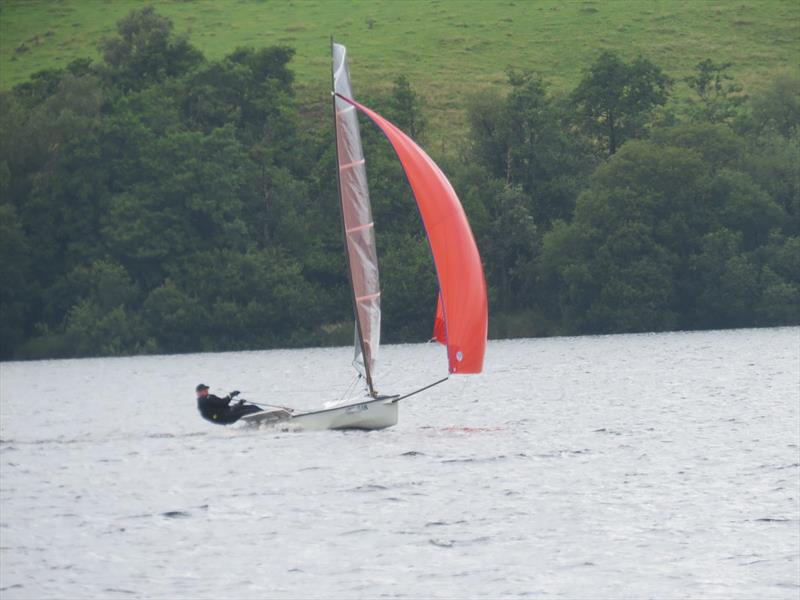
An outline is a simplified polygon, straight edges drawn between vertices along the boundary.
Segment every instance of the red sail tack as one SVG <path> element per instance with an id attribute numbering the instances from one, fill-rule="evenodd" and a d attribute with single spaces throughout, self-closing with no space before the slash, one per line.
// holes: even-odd
<path id="1" fill-rule="evenodd" d="M 392 144 L 402 164 L 419 208 L 430 244 L 440 285 L 440 306 L 443 327 L 437 324 L 434 336 L 442 341 L 440 336 L 445 336 L 450 373 L 479 373 L 482 369 L 487 336 L 488 307 L 485 281 L 479 253 L 466 216 L 459 200 L 450 183 L 436 164 L 415 142 L 392 123 L 358 102 L 337 94 L 342 99 L 355 106 L 375 122 Z"/>

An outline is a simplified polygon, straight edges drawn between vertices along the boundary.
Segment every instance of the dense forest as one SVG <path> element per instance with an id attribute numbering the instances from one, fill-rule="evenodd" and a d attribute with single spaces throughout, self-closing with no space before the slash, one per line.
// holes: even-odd
<path id="1" fill-rule="evenodd" d="M 352 309 L 347 285 L 336 186 L 331 115 L 317 103 L 305 104 L 294 94 L 291 47 L 241 48 L 214 62 L 173 31 L 172 23 L 148 6 L 130 13 L 101 47 L 102 61 L 76 60 L 65 69 L 41 71 L 0 98 L 0 359 L 220 350 L 345 343 L 352 340 Z M 662 67 L 643 57 L 627 62 L 611 51 L 598 55 L 572 93 L 555 96 L 535 73 L 509 70 L 505 94 L 482 92 L 466 100 L 470 132 L 458 152 L 440 156 L 429 148 L 460 194 L 481 250 L 490 291 L 490 335 L 498 337 L 800 324 L 800 76 L 788 72 L 747 96 L 729 73 L 731 65 L 706 58 L 686 81 L 675 81 Z M 436 282 L 426 238 L 400 166 L 384 138 L 368 123 L 362 125 L 381 265 L 385 341 L 419 341 L 429 338 L 436 298 Z M 426 146 L 424 101 L 400 73 L 390 94 L 372 97 L 360 93 L 358 73 L 352 73 L 357 95 Z M 675 100 L 673 90 L 680 83 L 692 89 L 689 100 Z"/>

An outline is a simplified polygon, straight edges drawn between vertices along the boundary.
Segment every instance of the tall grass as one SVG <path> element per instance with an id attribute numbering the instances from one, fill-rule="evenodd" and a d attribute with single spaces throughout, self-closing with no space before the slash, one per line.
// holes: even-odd
<path id="1" fill-rule="evenodd" d="M 293 63 L 301 96 L 310 103 L 324 102 L 329 79 L 329 38 L 331 34 L 350 46 L 353 77 L 357 92 L 379 92 L 389 87 L 394 76 L 406 72 L 415 88 L 427 99 L 432 141 L 438 145 L 444 136 L 464 131 L 464 95 L 504 84 L 507 66 L 539 72 L 557 92 L 572 89 L 584 68 L 603 49 L 614 49 L 629 58 L 642 53 L 679 80 L 702 58 L 733 62 L 733 74 L 751 91 L 777 71 L 800 66 L 800 3 L 795 0 L 639 0 L 589 1 L 523 0 L 360 0 L 160 0 L 156 9 L 174 20 L 177 32 L 186 34 L 209 58 L 219 58 L 238 46 L 289 45 L 298 49 Z M 0 88 L 7 89 L 40 69 L 63 66 L 76 57 L 97 56 L 97 42 L 114 32 L 115 23 L 129 11 L 144 4 L 139 0 L 4 0 L 0 5 Z M 678 86 L 676 94 L 686 94 L 685 87 Z"/>

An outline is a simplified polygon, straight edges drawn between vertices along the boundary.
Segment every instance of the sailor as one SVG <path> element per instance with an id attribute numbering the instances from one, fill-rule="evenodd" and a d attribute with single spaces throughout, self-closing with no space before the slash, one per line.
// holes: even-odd
<path id="1" fill-rule="evenodd" d="M 260 407 L 250 404 L 245 404 L 245 400 L 238 400 L 234 405 L 229 404 L 239 395 L 239 391 L 232 392 L 223 398 L 217 396 L 209 393 L 209 386 L 201 383 L 196 386 L 197 406 L 199 411 L 203 418 L 214 423 L 221 424 L 230 424 L 235 422 L 244 415 L 261 411 Z"/>

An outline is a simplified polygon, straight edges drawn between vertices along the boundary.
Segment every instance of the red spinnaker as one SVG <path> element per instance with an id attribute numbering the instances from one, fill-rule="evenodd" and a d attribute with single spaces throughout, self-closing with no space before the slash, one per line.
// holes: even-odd
<path id="1" fill-rule="evenodd" d="M 483 364 L 487 336 L 488 306 L 485 280 L 479 253 L 466 216 L 459 200 L 449 181 L 430 157 L 409 137 L 393 124 L 368 108 L 337 93 L 342 100 L 352 104 L 369 117 L 384 133 L 394 148 L 402 164 L 419 208 L 432 251 L 440 287 L 440 292 L 434 337 L 446 344 L 450 373 L 464 374 L 481 372 Z"/>

